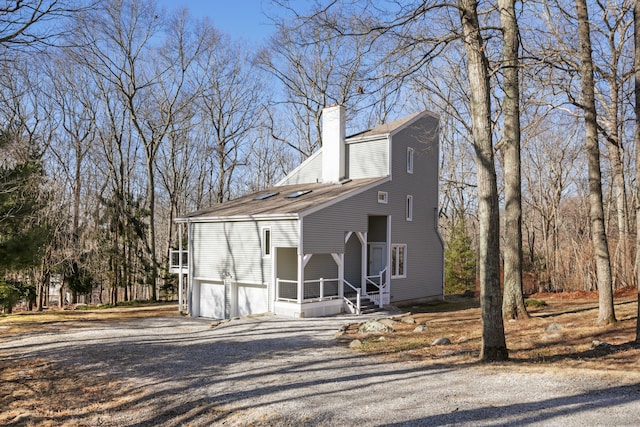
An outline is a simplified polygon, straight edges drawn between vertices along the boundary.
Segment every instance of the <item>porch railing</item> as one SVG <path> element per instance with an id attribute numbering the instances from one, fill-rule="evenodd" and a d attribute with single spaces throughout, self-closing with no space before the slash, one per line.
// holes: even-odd
<path id="1" fill-rule="evenodd" d="M 188 269 L 188 250 L 182 250 L 182 251 L 175 249 L 170 249 L 169 254 L 169 267 L 171 271 L 178 271 L 181 269 Z M 182 260 L 180 260 L 181 252 L 182 254 Z"/>
<path id="2" fill-rule="evenodd" d="M 377 275 L 367 276 L 365 282 L 366 290 L 366 294 L 369 299 L 375 303 L 381 308 L 382 308 L 386 301 L 387 302 L 385 297 L 387 293 L 387 283 L 386 278 L 387 272 L 387 268 L 385 268 Z M 367 288 L 372 285 L 374 290 L 370 292 Z"/>
<path id="3" fill-rule="evenodd" d="M 352 292 L 345 292 L 344 300 L 346 304 L 351 310 L 354 314 L 361 315 L 361 289 L 355 287 L 346 280 L 343 280 L 343 282 L 347 287 L 356 292 L 355 302 L 345 295 L 347 294 Z"/>
<path id="4" fill-rule="evenodd" d="M 339 297 L 339 279 L 327 279 L 321 278 L 316 280 L 305 280 L 303 284 L 303 302 L 310 302 L 334 299 Z M 298 282 L 295 280 L 287 280 L 276 278 L 276 300 L 294 302 L 298 301 Z"/>

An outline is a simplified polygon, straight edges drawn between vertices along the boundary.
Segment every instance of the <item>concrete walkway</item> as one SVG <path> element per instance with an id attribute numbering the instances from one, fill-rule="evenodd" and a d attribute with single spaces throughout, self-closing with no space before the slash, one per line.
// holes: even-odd
<path id="1" fill-rule="evenodd" d="M 623 384 L 599 375 L 583 374 L 576 376 L 554 372 L 510 372 L 505 368 L 478 366 L 474 367 L 430 366 L 414 362 L 389 363 L 379 358 L 365 356 L 335 344 L 334 334 L 343 324 L 358 321 L 356 317 L 336 317 L 316 319 L 292 319 L 267 316 L 236 320 L 211 329 L 209 320 L 175 317 L 142 319 L 70 329 L 61 333 L 37 333 L 0 341 L 0 354 L 16 359 L 36 357 L 48 359 L 59 367 L 88 375 L 104 375 L 126 381 L 136 398 L 108 413 L 94 414 L 85 422 L 89 425 L 136 426 L 262 425 L 357 426 L 397 425 L 402 426 L 491 426 L 514 425 L 543 426 L 640 426 L 640 384 Z"/>

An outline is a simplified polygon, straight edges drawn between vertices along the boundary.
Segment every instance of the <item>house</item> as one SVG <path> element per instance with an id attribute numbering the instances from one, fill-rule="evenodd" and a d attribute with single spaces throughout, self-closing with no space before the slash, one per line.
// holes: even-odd
<path id="1" fill-rule="evenodd" d="M 365 300 L 370 300 L 380 307 L 390 303 L 443 298 L 443 244 L 438 232 L 438 117 L 428 112 L 418 113 L 345 138 L 345 115 L 343 106 L 331 106 L 322 111 L 322 148 L 271 188 L 183 216 L 176 221 L 186 225 L 188 249 L 178 249 L 177 272 L 186 273 L 186 283 L 180 280 L 180 308 L 195 317 L 224 318 L 268 312 L 286 316 L 315 317 L 347 312 L 359 313 Z"/>

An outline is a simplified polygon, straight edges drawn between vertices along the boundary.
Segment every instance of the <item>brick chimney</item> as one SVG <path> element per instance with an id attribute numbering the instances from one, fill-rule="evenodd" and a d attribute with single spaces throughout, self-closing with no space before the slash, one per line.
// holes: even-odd
<path id="1" fill-rule="evenodd" d="M 339 105 L 334 105 L 322 109 L 322 181 L 325 183 L 337 183 L 345 178 L 345 110 L 343 106 Z"/>

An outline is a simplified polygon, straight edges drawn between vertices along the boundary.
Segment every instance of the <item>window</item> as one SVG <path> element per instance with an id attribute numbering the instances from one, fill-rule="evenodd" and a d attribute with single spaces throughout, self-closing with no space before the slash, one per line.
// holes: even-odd
<path id="1" fill-rule="evenodd" d="M 389 203 L 388 202 L 388 193 L 383 191 L 378 191 L 378 203 L 385 204 Z"/>
<path id="2" fill-rule="evenodd" d="M 411 174 L 413 173 L 414 159 L 414 150 L 412 147 L 408 147 L 407 150 L 407 172 Z"/>
<path id="3" fill-rule="evenodd" d="M 300 190 L 293 193 L 287 195 L 286 198 L 297 198 L 304 195 L 309 193 L 313 191 L 311 190 Z"/>
<path id="4" fill-rule="evenodd" d="M 391 244 L 391 278 L 406 278 L 406 254 L 407 244 Z"/>
<path id="5" fill-rule="evenodd" d="M 271 237 L 270 228 L 263 228 L 262 233 L 262 247 L 263 255 L 264 257 L 268 257 L 270 256 L 271 248 Z"/>
<path id="6" fill-rule="evenodd" d="M 406 204 L 406 220 L 408 221 L 412 221 L 413 213 L 413 196 L 411 195 L 407 195 Z"/>
<path id="7" fill-rule="evenodd" d="M 252 200 L 264 200 L 270 198 L 279 194 L 278 192 L 271 192 L 269 193 L 265 193 L 257 196 Z"/>

